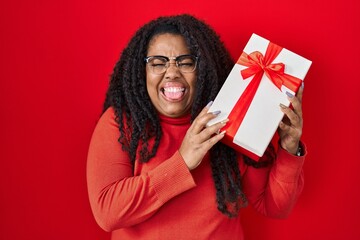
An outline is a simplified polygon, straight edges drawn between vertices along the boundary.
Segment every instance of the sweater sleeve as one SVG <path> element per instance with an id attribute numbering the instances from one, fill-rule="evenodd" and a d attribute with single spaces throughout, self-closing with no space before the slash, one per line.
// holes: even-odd
<path id="1" fill-rule="evenodd" d="M 112 231 L 124 227 L 131 226 L 146 220 L 150 217 L 166 202 L 172 198 L 194 187 L 195 183 L 190 172 L 187 167 L 179 152 L 175 152 L 173 156 L 167 159 L 150 171 L 135 177 L 133 171 L 133 167 L 126 152 L 124 152 L 118 140 L 119 134 L 118 124 L 114 121 L 114 111 L 110 107 L 102 116 L 96 126 L 92 136 L 89 148 L 87 163 L 87 177 L 88 191 L 90 203 L 94 216 L 98 224 L 106 231 Z"/>
<path id="2" fill-rule="evenodd" d="M 243 177 L 244 191 L 250 203 L 257 211 L 266 216 L 277 218 L 285 218 L 290 214 L 303 188 L 304 183 L 304 179 L 302 167 L 305 159 L 306 151 L 305 146 L 301 143 L 304 154 L 299 157 L 291 154 L 279 147 L 276 160 L 271 166 L 257 169 L 249 166 L 246 171 Z"/>

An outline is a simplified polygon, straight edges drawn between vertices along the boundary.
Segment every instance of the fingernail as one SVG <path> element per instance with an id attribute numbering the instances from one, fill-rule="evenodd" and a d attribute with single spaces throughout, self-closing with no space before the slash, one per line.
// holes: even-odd
<path id="1" fill-rule="evenodd" d="M 304 88 L 304 81 L 302 81 L 301 88 Z"/>
<path id="2" fill-rule="evenodd" d="M 228 122 L 229 120 L 230 119 L 226 119 L 222 121 L 221 120 L 221 124 L 224 124 Z"/>
<path id="3" fill-rule="evenodd" d="M 284 104 L 280 103 L 279 106 L 284 109 L 287 108 Z"/>
<path id="4" fill-rule="evenodd" d="M 212 112 L 213 113 L 211 114 L 218 115 L 222 112 L 220 110 Z"/>
<path id="5" fill-rule="evenodd" d="M 287 91 L 286 90 L 286 94 L 289 98 L 293 98 L 295 96 L 293 94 Z"/>
<path id="6" fill-rule="evenodd" d="M 211 101 L 205 106 L 208 108 L 210 108 L 213 103 L 213 101 Z"/>
<path id="7" fill-rule="evenodd" d="M 222 131 L 219 135 L 223 135 L 227 132 L 226 131 L 227 130 Z"/>

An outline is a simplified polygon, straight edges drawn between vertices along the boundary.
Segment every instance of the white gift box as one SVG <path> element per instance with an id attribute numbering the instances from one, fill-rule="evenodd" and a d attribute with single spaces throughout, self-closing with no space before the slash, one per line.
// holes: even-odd
<path id="1" fill-rule="evenodd" d="M 232 134 L 227 132 L 223 142 L 256 160 L 262 156 L 274 135 L 284 115 L 280 109 L 280 103 L 289 107 L 290 103 L 285 92 L 289 92 L 294 95 L 296 90 L 294 92 L 284 85 L 277 86 L 268 78 L 266 74 L 262 75 L 259 85 L 244 117 L 241 122 L 237 121 L 237 117 L 230 114 L 233 110 L 239 99 L 251 81 L 253 80 L 254 76 L 243 79 L 240 71 L 249 67 L 236 63 L 233 68 L 209 110 L 209 112 L 220 110 L 221 112 L 217 117 L 209 122 L 208 126 L 229 118 L 229 114 L 232 118 L 227 125 L 235 123 L 240 124 L 236 131 Z M 284 72 L 287 74 L 299 79 L 299 87 L 304 79 L 310 67 L 312 62 L 282 47 L 280 52 L 271 63 L 283 63 L 285 66 Z M 250 39 L 242 52 L 249 54 L 258 51 L 264 56 L 269 45 L 270 41 L 253 33 Z"/>

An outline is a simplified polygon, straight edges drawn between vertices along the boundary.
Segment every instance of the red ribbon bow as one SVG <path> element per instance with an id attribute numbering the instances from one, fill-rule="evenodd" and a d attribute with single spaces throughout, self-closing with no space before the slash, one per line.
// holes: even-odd
<path id="1" fill-rule="evenodd" d="M 249 54 L 248 56 L 244 51 L 237 62 L 238 64 L 249 67 L 241 71 L 241 74 L 244 80 L 254 75 L 254 79 L 260 81 L 264 73 L 274 84 L 276 86 L 280 89 L 283 84 L 288 88 L 294 92 L 296 92 L 301 83 L 302 80 L 287 74 L 284 72 L 285 66 L 283 63 L 271 63 L 278 55 L 281 51 L 282 47 L 270 42 L 264 57 L 260 52 L 256 51 Z"/>
<path id="2" fill-rule="evenodd" d="M 241 74 L 244 80 L 252 76 L 255 76 L 253 78 L 240 97 L 229 115 L 229 121 L 224 128 L 227 132 L 222 141 L 228 145 L 238 147 L 233 144 L 233 139 L 246 114 L 261 81 L 263 74 L 265 74 L 277 88 L 281 89 L 281 86 L 284 85 L 292 91 L 296 92 L 301 84 L 302 80 L 287 74 L 284 71 L 285 65 L 282 63 L 271 63 L 278 55 L 281 51 L 282 47 L 270 42 L 264 57 L 258 50 L 247 55 L 244 51 L 237 62 L 239 64 L 248 67 L 248 68 L 241 70 Z M 254 159 L 258 159 L 258 156 L 244 149 L 240 149 L 241 151 Z"/>

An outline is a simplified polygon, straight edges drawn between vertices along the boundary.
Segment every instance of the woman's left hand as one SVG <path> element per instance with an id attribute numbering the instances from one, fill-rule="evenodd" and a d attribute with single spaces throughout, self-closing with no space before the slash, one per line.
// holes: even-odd
<path id="1" fill-rule="evenodd" d="M 279 129 L 280 141 L 281 147 L 290 153 L 295 155 L 298 149 L 299 145 L 300 138 L 302 134 L 303 123 L 302 110 L 302 103 L 303 87 L 300 88 L 296 96 L 288 97 L 288 98 L 294 108 L 292 109 L 283 105 L 280 105 L 280 109 L 285 115 L 283 119 L 279 125 Z"/>

